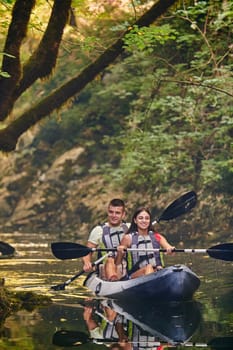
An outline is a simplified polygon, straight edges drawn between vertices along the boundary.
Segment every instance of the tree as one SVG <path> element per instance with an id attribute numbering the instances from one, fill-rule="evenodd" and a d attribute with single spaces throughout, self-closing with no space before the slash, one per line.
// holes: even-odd
<path id="1" fill-rule="evenodd" d="M 224 193 L 223 201 L 229 197 L 231 202 L 233 177 L 232 146 L 232 85 L 232 45 L 231 41 L 233 10 L 232 1 L 200 1 L 170 14 L 168 28 L 166 19 L 160 21 L 159 26 L 152 28 L 134 28 L 126 37 L 127 50 L 132 54 L 122 63 L 123 69 L 122 77 L 127 77 L 133 87 L 132 91 L 136 96 L 130 105 L 130 112 L 126 119 L 128 124 L 118 137 L 106 139 L 106 143 L 112 143 L 115 151 L 121 160 L 114 171 L 108 173 L 129 190 L 139 188 L 145 191 L 165 191 L 172 187 L 190 184 L 198 191 L 202 189 L 216 193 Z M 126 80 L 112 77 L 113 81 L 119 82 L 119 91 L 125 91 Z M 113 74 L 119 74 L 120 68 L 112 67 Z M 135 73 L 128 78 L 129 69 Z M 157 32 L 162 29 L 163 36 Z"/>
<path id="2" fill-rule="evenodd" d="M 113 43 L 98 57 L 81 71 L 78 75 L 63 83 L 56 89 L 43 98 L 37 103 L 13 120 L 9 116 L 12 112 L 17 100 L 21 97 L 23 93 L 39 79 L 52 79 L 53 70 L 55 69 L 64 30 L 69 18 L 72 2 L 71 0 L 54 0 L 51 13 L 44 33 L 40 42 L 32 54 L 24 64 L 21 63 L 20 52 L 24 40 L 27 34 L 27 29 L 30 23 L 30 16 L 35 5 L 35 0 L 16 0 L 12 10 L 12 19 L 8 31 L 3 52 L 3 57 L 0 80 L 0 120 L 8 124 L 0 132 L 0 150 L 7 152 L 12 152 L 15 148 L 19 137 L 27 130 L 54 111 L 62 107 L 66 102 L 77 94 L 121 54 L 124 50 L 123 43 L 123 39 L 126 34 L 130 32 L 130 28 L 120 34 L 117 40 Z M 133 23 L 139 27 L 149 25 L 166 12 L 168 8 L 176 2 L 175 0 L 159 0 L 138 19 Z"/>

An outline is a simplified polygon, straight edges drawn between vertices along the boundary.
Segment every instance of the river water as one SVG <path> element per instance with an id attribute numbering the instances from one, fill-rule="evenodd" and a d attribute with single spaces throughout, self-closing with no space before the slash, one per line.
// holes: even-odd
<path id="1" fill-rule="evenodd" d="M 0 260 L 0 278 L 5 278 L 5 286 L 12 291 L 31 291 L 48 296 L 52 299 L 51 305 L 29 310 L 21 310 L 8 316 L 1 324 L 0 333 L 0 349 L 29 350 L 40 350 L 69 349 L 79 347 L 84 350 L 106 348 L 111 344 L 105 339 L 99 344 L 94 343 L 92 333 L 88 332 L 87 324 L 84 320 L 91 311 L 94 322 L 113 324 L 106 317 L 103 310 L 110 309 L 125 314 L 123 307 L 105 300 L 90 300 L 94 297 L 86 288 L 82 286 L 85 276 L 81 276 L 62 291 L 53 291 L 51 286 L 64 282 L 83 268 L 80 259 L 60 261 L 52 255 L 50 247 L 51 242 L 60 240 L 55 234 L 23 234 L 19 232 L 13 234 L 1 233 L 1 240 L 14 246 L 17 252 L 14 258 Z M 180 263 L 188 265 L 201 279 L 201 285 L 195 295 L 194 302 L 186 304 L 181 307 L 165 305 L 155 306 L 143 301 L 143 313 L 140 308 L 142 301 L 127 309 L 127 316 L 121 317 L 124 321 L 125 330 L 131 322 L 143 337 L 145 343 L 140 343 L 140 348 L 154 350 L 159 343 L 173 345 L 172 349 L 215 349 L 220 337 L 220 342 L 231 340 L 231 344 L 226 349 L 232 349 L 233 325 L 233 263 L 214 259 L 205 254 L 186 254 L 178 253 L 173 256 L 165 257 L 166 265 Z M 175 345 L 179 337 L 184 345 Z M 128 345 L 133 346 L 129 341 Z"/>

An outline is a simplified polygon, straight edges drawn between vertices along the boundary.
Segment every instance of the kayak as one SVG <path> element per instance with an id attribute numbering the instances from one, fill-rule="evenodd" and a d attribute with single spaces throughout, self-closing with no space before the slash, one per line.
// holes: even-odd
<path id="1" fill-rule="evenodd" d="M 117 299 L 133 299 L 142 297 L 144 300 L 148 298 L 160 301 L 183 301 L 192 300 L 194 294 L 200 285 L 200 280 L 196 274 L 185 265 L 180 264 L 167 267 L 156 272 L 133 279 L 116 281 L 113 282 L 104 280 L 99 277 L 96 272 L 91 273 L 84 282 L 84 286 L 93 292 L 96 296 Z"/>

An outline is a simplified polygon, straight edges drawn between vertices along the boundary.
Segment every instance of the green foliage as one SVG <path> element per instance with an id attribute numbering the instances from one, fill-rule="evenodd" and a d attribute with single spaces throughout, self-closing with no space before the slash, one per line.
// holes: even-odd
<path id="1" fill-rule="evenodd" d="M 74 100 L 71 108 L 64 112 L 57 118 L 53 116 L 38 135 L 37 142 L 44 140 L 51 145 L 54 152 L 61 152 L 61 145 L 67 149 L 79 145 L 84 146 L 86 151 L 82 161 L 86 171 L 101 173 L 110 181 L 129 190 L 142 190 L 152 193 L 156 191 L 167 191 L 171 187 L 190 187 L 231 195 L 233 186 L 232 153 L 233 120 L 232 99 L 232 46 L 230 32 L 232 32 L 232 4 L 228 1 L 203 1 L 199 1 L 194 5 L 171 13 L 168 19 L 164 18 L 154 25 L 147 28 L 133 27 L 125 40 L 126 54 L 115 65 L 109 68 Z M 67 54 L 57 79 L 63 74 L 72 75 L 76 63 Z M 89 34 L 81 47 L 84 59 L 86 50 L 90 50 L 95 41 Z"/>
<path id="2" fill-rule="evenodd" d="M 163 45 L 169 40 L 174 40 L 177 34 L 176 30 L 172 29 L 169 24 L 165 24 L 158 27 L 153 25 L 149 27 L 139 27 L 135 25 L 132 28 L 129 33 L 125 36 L 124 41 L 124 47 L 130 52 L 134 52 L 135 50 L 153 52 L 154 47 L 159 43 Z"/>
<path id="3" fill-rule="evenodd" d="M 231 158 L 232 150 L 232 118 L 231 93 L 232 78 L 228 59 L 229 51 L 225 51 L 225 45 L 219 50 L 220 45 L 215 40 L 215 33 L 207 27 L 206 32 L 202 31 L 202 23 L 208 20 L 205 16 L 210 16 L 209 8 L 205 2 L 199 2 L 197 7 L 192 7 L 182 12 L 183 20 L 193 24 L 195 19 L 196 27 L 191 25 L 188 32 L 187 27 L 180 27 L 181 35 L 177 35 L 177 41 L 176 50 L 182 52 L 183 46 L 190 48 L 191 66 L 193 70 L 184 71 L 184 66 L 180 64 L 178 60 L 173 60 L 173 71 L 170 67 L 172 61 L 168 62 L 169 43 L 165 49 L 159 51 L 160 43 L 155 43 L 153 52 L 147 49 L 149 45 L 144 45 L 146 41 L 141 40 L 141 34 L 138 28 L 134 29 L 139 36 L 134 41 L 134 36 L 129 36 L 129 46 L 135 61 L 139 62 L 138 51 L 143 51 L 144 56 L 140 55 L 142 62 L 150 61 L 151 68 L 144 71 L 144 82 L 138 77 L 131 77 L 135 81 L 139 79 L 137 87 L 141 84 L 136 100 L 131 105 L 131 114 L 127 117 L 128 123 L 127 130 L 122 131 L 121 135 L 113 140 L 107 138 L 106 142 L 113 142 L 113 148 L 118 149 L 122 156 L 119 166 L 111 174 L 121 185 L 125 185 L 128 190 L 139 188 L 149 191 L 157 187 L 165 190 L 172 184 L 176 183 L 180 185 L 191 183 L 199 188 L 210 188 L 217 193 L 220 189 L 228 194 L 231 193 L 230 186 L 232 182 L 232 162 Z M 180 25 L 180 10 L 177 18 L 173 19 L 176 34 Z M 218 13 L 211 11 L 210 24 L 215 23 L 215 16 L 219 17 Z M 194 35 L 192 31 L 196 29 L 199 25 L 199 36 Z M 210 58 L 216 70 L 209 69 Z M 163 70 L 158 68 L 161 62 L 164 66 Z M 194 48 L 199 47 L 199 50 L 193 50 L 193 41 L 195 42 Z M 149 90 L 144 87 L 150 81 Z M 158 58 L 157 51 L 161 52 Z"/>
<path id="4" fill-rule="evenodd" d="M 14 0 L 1 0 L 1 3 L 5 5 L 8 4 L 12 4 L 16 1 Z"/>

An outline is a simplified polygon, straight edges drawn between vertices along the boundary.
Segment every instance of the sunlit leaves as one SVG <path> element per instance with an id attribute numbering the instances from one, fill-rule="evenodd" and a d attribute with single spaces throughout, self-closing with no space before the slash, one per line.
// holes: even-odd
<path id="1" fill-rule="evenodd" d="M 124 41 L 124 46 L 128 51 L 133 52 L 136 50 L 142 51 L 146 50 L 152 52 L 155 45 L 159 43 L 162 44 L 169 40 L 175 40 L 177 32 L 168 25 L 170 24 L 166 24 L 161 26 L 157 26 L 143 27 L 133 26 L 129 33 L 125 36 Z"/>

